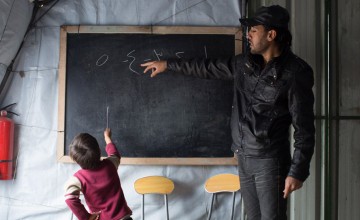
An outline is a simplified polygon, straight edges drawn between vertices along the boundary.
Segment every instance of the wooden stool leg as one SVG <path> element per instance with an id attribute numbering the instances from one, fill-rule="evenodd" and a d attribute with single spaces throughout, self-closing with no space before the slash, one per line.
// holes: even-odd
<path id="1" fill-rule="evenodd" d="M 167 220 L 169 220 L 169 214 L 168 205 L 167 194 L 165 194 L 164 197 L 166 206 L 166 210 Z"/>
<path id="2" fill-rule="evenodd" d="M 212 196 L 210 208 L 208 216 L 208 220 L 210 220 L 212 212 L 213 203 L 214 201 L 215 193 L 213 193 Z"/>
<path id="3" fill-rule="evenodd" d="M 233 220 L 234 214 L 235 199 L 235 193 L 237 192 L 233 192 L 232 208 L 231 215 L 231 220 Z"/>
<path id="4" fill-rule="evenodd" d="M 143 194 L 142 197 L 142 220 L 144 220 L 144 200 L 145 194 Z"/>

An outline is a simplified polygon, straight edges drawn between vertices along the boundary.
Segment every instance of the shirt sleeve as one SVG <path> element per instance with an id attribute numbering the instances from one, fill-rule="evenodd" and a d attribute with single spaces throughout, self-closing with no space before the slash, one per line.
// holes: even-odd
<path id="1" fill-rule="evenodd" d="M 302 69 L 299 73 L 295 75 L 289 95 L 289 108 L 292 115 L 292 122 L 294 129 L 294 150 L 293 157 L 289 173 L 288 175 L 304 182 L 309 175 L 310 161 L 314 151 L 315 138 L 314 115 L 313 109 L 314 101 L 314 95 L 312 91 L 312 87 L 314 83 L 313 72 L 311 68 L 308 66 Z"/>
<path id="2" fill-rule="evenodd" d="M 90 215 L 81 202 L 80 198 L 79 198 L 81 190 L 81 184 L 78 178 L 72 176 L 65 184 L 64 188 L 65 192 L 65 201 L 68 206 L 75 215 L 79 220 L 85 220 L 89 219 Z"/>
<path id="3" fill-rule="evenodd" d="M 106 159 L 110 160 L 114 165 L 116 168 L 117 169 L 119 167 L 120 163 L 121 156 L 116 147 L 115 144 L 111 143 L 107 144 L 105 149 L 107 153 L 108 157 Z"/>
<path id="4" fill-rule="evenodd" d="M 191 59 L 187 60 L 179 59 L 167 59 L 167 68 L 168 70 L 181 73 L 185 75 L 189 75 L 205 79 L 212 79 L 233 80 L 234 76 L 237 60 L 239 60 L 240 56 L 235 57 L 215 59 Z"/>

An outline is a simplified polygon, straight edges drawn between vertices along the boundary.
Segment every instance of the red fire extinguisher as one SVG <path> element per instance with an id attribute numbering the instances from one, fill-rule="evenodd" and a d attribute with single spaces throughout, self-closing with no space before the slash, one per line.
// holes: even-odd
<path id="1" fill-rule="evenodd" d="M 14 122 L 10 118 L 6 117 L 7 113 L 7 111 L 3 110 L 0 113 L 0 180 L 9 180 L 13 178 L 13 150 L 14 130 Z"/>

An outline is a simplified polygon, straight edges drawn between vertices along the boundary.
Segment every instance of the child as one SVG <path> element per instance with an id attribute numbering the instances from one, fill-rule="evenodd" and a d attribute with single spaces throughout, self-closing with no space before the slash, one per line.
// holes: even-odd
<path id="1" fill-rule="evenodd" d="M 125 199 L 118 174 L 117 169 L 120 164 L 120 155 L 111 139 L 111 132 L 108 127 L 104 132 L 104 136 L 106 144 L 106 150 L 108 157 L 103 160 L 100 159 L 101 153 L 97 140 L 92 136 L 86 133 L 79 134 L 75 137 L 70 145 L 70 157 L 77 163 L 83 168 L 76 172 L 65 184 L 65 201 L 69 207 L 79 220 L 132 220 L 131 216 L 132 212 L 128 206 Z M 87 205 L 89 207 L 90 213 L 85 209 L 79 198 L 80 192 L 83 194 Z"/>

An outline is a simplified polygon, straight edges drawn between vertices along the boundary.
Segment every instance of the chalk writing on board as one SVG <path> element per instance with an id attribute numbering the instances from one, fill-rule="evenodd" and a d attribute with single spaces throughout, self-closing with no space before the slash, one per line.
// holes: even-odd
<path id="1" fill-rule="evenodd" d="M 129 65 L 129 70 L 137 74 L 138 75 L 140 75 L 140 73 L 139 73 L 132 68 L 132 66 L 133 62 L 137 59 L 133 56 L 131 56 L 132 53 L 136 51 L 134 50 L 133 50 L 127 54 L 127 57 L 131 58 L 132 60 Z M 121 61 L 124 62 L 128 62 L 128 60 L 123 60 L 125 61 Z"/>
<path id="2" fill-rule="evenodd" d="M 135 70 L 134 69 L 132 66 L 136 59 L 136 57 L 132 54 L 135 53 L 135 50 L 133 50 L 126 54 L 126 56 L 132 61 L 129 61 L 129 59 L 123 60 L 124 63 L 129 62 L 129 67 L 128 67 L 130 71 L 137 74 L 138 75 L 140 75 L 140 73 Z M 107 62 L 108 56 L 105 53 L 104 55 L 100 57 L 96 63 L 99 66 L 103 66 L 102 65 Z M 161 58 L 163 55 L 163 53 L 161 52 L 157 52 L 155 48 L 153 51 L 153 52 L 156 57 L 157 60 L 161 60 Z M 178 51 L 174 53 L 177 58 L 182 58 L 182 54 L 186 53 L 183 51 Z M 106 60 L 100 65 L 97 63 L 106 55 Z M 206 59 L 208 57 L 207 53 L 207 49 L 205 45 L 204 48 L 204 55 Z M 147 62 L 153 60 L 151 59 L 145 59 L 142 61 Z"/>
<path id="3" fill-rule="evenodd" d="M 154 52 L 154 53 L 159 61 L 161 60 L 160 57 L 164 55 L 161 53 L 157 53 L 155 49 Z"/>
<path id="4" fill-rule="evenodd" d="M 107 62 L 108 58 L 109 58 L 107 54 L 103 54 L 96 62 L 97 67 L 98 66 L 101 66 L 105 64 Z"/>

